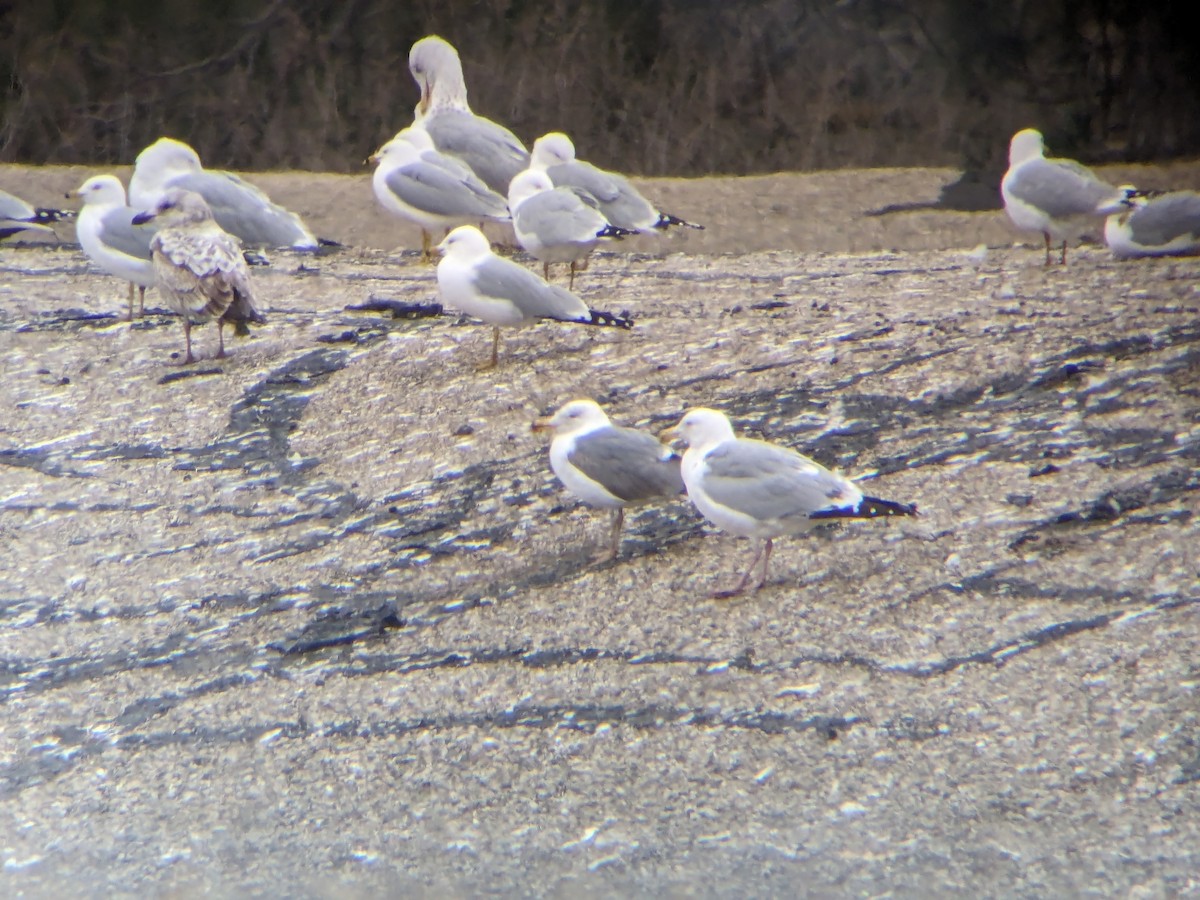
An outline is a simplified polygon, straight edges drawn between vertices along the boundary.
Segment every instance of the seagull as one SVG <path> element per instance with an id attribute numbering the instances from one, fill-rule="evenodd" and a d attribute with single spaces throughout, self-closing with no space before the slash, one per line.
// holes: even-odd
<path id="1" fill-rule="evenodd" d="M 73 217 L 75 213 L 68 211 L 33 207 L 29 203 L 10 193 L 0 190 L 0 239 L 5 239 L 22 231 L 34 231 L 53 234 L 57 236 L 50 223 Z"/>
<path id="2" fill-rule="evenodd" d="M 739 536 L 765 540 L 735 588 L 713 594 L 724 599 L 744 592 L 760 556 L 764 556 L 762 577 L 753 590 L 764 587 L 774 538 L 804 533 L 823 520 L 917 515 L 916 506 L 864 496 L 851 481 L 792 450 L 763 441 L 737 437 L 728 416 L 714 409 L 694 408 L 687 411 L 677 425 L 665 431 L 663 437 L 682 438 L 689 446 L 683 457 L 681 471 L 688 494 L 704 517 L 720 528 Z"/>
<path id="3" fill-rule="evenodd" d="M 1105 241 L 1118 258 L 1147 256 L 1190 255 L 1200 253 L 1200 193 L 1193 191 L 1154 192 L 1140 191 L 1130 186 L 1123 186 L 1125 209 L 1108 217 L 1105 226 Z"/>
<path id="4" fill-rule="evenodd" d="M 437 247 L 443 258 L 437 266 L 437 279 L 442 302 L 493 325 L 493 339 L 490 363 L 481 368 L 492 368 L 498 363 L 500 326 L 518 326 L 541 319 L 630 329 L 634 321 L 626 314 L 617 315 L 589 309 L 577 296 L 544 280 L 518 264 L 494 254 L 485 235 L 476 226 L 464 225 L 453 230 Z"/>
<path id="5" fill-rule="evenodd" d="M 416 110 L 415 123 L 425 128 L 440 152 L 461 159 L 490 189 L 504 196 L 513 177 L 528 167 L 529 155 L 524 145 L 511 131 L 488 119 L 474 114 L 470 108 L 459 55 L 453 46 L 439 36 L 430 35 L 412 44 L 409 57 L 410 72 L 421 90 L 421 97 Z"/>
<path id="6" fill-rule="evenodd" d="M 402 130 L 367 160 L 377 164 L 373 179 L 374 192 L 381 205 L 390 213 L 417 224 L 421 229 L 423 259 L 431 258 L 431 230 L 438 228 L 450 229 L 458 225 L 482 221 L 508 221 L 510 217 L 505 199 L 490 189 L 466 166 L 434 149 L 432 141 L 425 129 L 410 127 Z"/>
<path id="7" fill-rule="evenodd" d="M 1077 238 L 1092 221 L 1122 210 L 1124 197 L 1120 191 L 1096 177 L 1089 169 L 1070 159 L 1046 159 L 1043 134 L 1034 129 L 1025 129 L 1016 133 L 1010 142 L 1009 167 L 1001 183 L 1001 191 L 1006 212 L 1013 223 L 1020 230 L 1041 232 L 1046 240 L 1046 266 L 1051 263 L 1051 241 L 1062 241 L 1060 262 L 1065 265 L 1067 240 Z"/>
<path id="8" fill-rule="evenodd" d="M 532 425 L 534 431 L 551 430 L 555 433 L 550 448 L 550 467 L 569 491 L 591 505 L 614 509 L 609 551 L 597 559 L 598 563 L 615 559 L 619 552 L 625 507 L 664 497 L 677 497 L 685 491 L 680 471 L 680 458 L 652 435 L 630 428 L 613 425 L 599 405 L 590 399 L 576 399 L 562 406 L 553 416 L 536 420 Z"/>
<path id="9" fill-rule="evenodd" d="M 267 319 L 255 308 L 248 268 L 236 238 L 221 229 L 204 198 L 195 192 L 172 188 L 166 192 L 153 209 L 134 216 L 132 223 L 135 227 L 155 220 L 161 227 L 150 242 L 159 293 L 183 318 L 186 347 L 185 364 L 193 362 L 190 335 L 192 322 L 203 323 L 213 318 L 217 320 L 219 347 L 216 358 L 224 358 L 223 327 L 230 323 L 238 335 L 249 334 L 248 323 L 264 324 Z"/>
<path id="10" fill-rule="evenodd" d="M 139 290 L 139 315 L 144 311 L 144 291 L 157 282 L 150 245 L 155 232 L 149 227 L 137 228 L 131 223 L 138 212 L 126 204 L 125 187 L 115 175 L 105 174 L 88 178 L 78 189 L 67 195 L 79 198 L 84 205 L 76 220 L 77 237 L 87 257 L 107 273 L 129 282 L 128 300 L 129 304 L 128 321 L 132 321 L 134 286 Z"/>
<path id="11" fill-rule="evenodd" d="M 185 143 L 164 136 L 141 151 L 137 157 L 129 188 L 130 204 L 141 209 L 153 208 L 169 188 L 180 188 L 196 192 L 204 197 L 218 225 L 249 247 L 288 247 L 304 250 L 316 249 L 321 243 L 296 214 L 272 202 L 264 192 L 232 173 L 203 169 L 198 154 Z"/>
<path id="12" fill-rule="evenodd" d="M 529 169 L 516 176 L 509 187 L 508 204 L 512 212 L 514 231 L 520 245 L 543 264 L 543 274 L 548 280 L 550 263 L 570 263 L 569 289 L 573 289 L 573 282 L 577 268 L 586 268 L 586 259 L 601 239 L 625 237 L 636 232 L 612 225 L 596 208 L 590 196 L 567 188 L 556 188 L 544 171 Z M 585 261 L 582 266 L 577 265 L 580 259 Z"/>
<path id="13" fill-rule="evenodd" d="M 622 175 L 600 169 L 589 163 L 576 160 L 574 146 L 568 135 L 558 132 L 551 132 L 535 140 L 529 168 L 545 171 L 555 186 L 580 189 L 593 197 L 600 211 L 611 224 L 640 233 L 660 233 L 673 225 L 703 230 L 703 226 L 693 224 L 675 216 L 660 212 Z"/>

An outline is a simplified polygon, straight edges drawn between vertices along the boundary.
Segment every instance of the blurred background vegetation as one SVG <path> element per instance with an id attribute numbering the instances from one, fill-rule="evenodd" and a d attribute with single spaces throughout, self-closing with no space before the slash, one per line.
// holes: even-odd
<path id="1" fill-rule="evenodd" d="M 438 33 L 459 47 L 473 110 L 506 124 L 528 142 L 550 129 L 571 133 L 583 159 L 642 175 L 731 174 L 853 166 L 952 165 L 993 172 L 1003 168 L 1009 136 L 1023 126 L 1041 127 L 1054 151 L 1092 161 L 1147 160 L 1200 155 L 1200 61 L 1190 2 L 1125 0 L 451 0 L 126 0 L 12 0 L 0 3 L 0 162 L 125 164 L 160 134 L 187 140 L 212 167 L 360 172 L 363 158 L 411 119 L 418 92 L 407 70 L 408 47 L 424 34 Z"/>

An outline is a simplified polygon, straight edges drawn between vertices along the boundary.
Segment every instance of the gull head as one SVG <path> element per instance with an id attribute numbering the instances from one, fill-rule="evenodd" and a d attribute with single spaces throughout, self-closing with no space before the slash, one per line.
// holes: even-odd
<path id="1" fill-rule="evenodd" d="M 464 262 L 472 262 L 490 254 L 490 243 L 486 236 L 475 226 L 469 225 L 463 225 L 454 229 L 435 247 L 444 258 L 460 260 Z"/>
<path id="2" fill-rule="evenodd" d="M 508 192 L 508 200 L 510 208 L 514 209 L 531 197 L 543 192 L 553 190 L 554 186 L 548 175 L 542 170 L 527 169 L 514 177 L 510 184 Z"/>
<path id="3" fill-rule="evenodd" d="M 1030 159 L 1044 156 L 1045 152 L 1044 138 L 1041 132 L 1035 129 L 1027 128 L 1016 133 L 1010 141 L 1009 160 L 1010 168 Z"/>
<path id="4" fill-rule="evenodd" d="M 531 426 L 533 431 L 553 430 L 556 435 L 568 435 L 590 431 L 610 424 L 610 419 L 595 401 L 588 399 L 576 399 L 565 404 L 556 411 L 553 416 L 536 419 Z"/>
<path id="5" fill-rule="evenodd" d="M 367 159 L 368 163 L 392 169 L 417 161 L 422 151 L 407 140 L 403 139 L 398 136 L 388 141 Z"/>
<path id="6" fill-rule="evenodd" d="M 135 159 L 135 177 L 139 175 L 147 179 L 156 179 L 160 184 L 172 175 L 199 172 L 202 168 L 199 156 L 194 149 L 185 143 L 164 136 L 141 151 Z"/>
<path id="7" fill-rule="evenodd" d="M 131 224 L 141 225 L 154 220 L 165 227 L 199 223 L 212 220 L 211 210 L 207 202 L 200 194 L 182 189 L 176 188 L 166 191 L 152 210 L 142 212 L 133 217 Z"/>
<path id="8" fill-rule="evenodd" d="M 124 186 L 116 176 L 109 174 L 90 177 L 76 190 L 67 194 L 68 197 L 76 197 L 80 199 L 85 207 L 90 204 L 103 205 L 114 204 L 123 206 L 127 200 Z"/>
<path id="9" fill-rule="evenodd" d="M 536 140 L 531 151 L 531 166 L 543 169 L 551 166 L 574 161 L 575 157 L 575 149 L 571 140 L 566 134 L 559 132 L 552 132 L 544 135 Z"/>
<path id="10" fill-rule="evenodd" d="M 726 415 L 716 410 L 705 408 L 694 408 L 687 411 L 678 423 L 661 434 L 664 439 L 682 439 L 690 449 L 702 451 L 735 436 L 732 424 Z"/>
<path id="11" fill-rule="evenodd" d="M 421 91 L 421 98 L 417 108 L 418 115 L 422 117 L 438 105 L 468 109 L 466 91 L 458 52 L 450 43 L 435 35 L 430 35 L 415 42 L 410 49 L 409 70 Z"/>

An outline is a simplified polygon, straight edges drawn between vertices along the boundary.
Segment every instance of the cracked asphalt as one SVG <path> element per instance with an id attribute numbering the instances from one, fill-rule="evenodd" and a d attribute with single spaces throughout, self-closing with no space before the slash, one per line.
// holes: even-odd
<path id="1" fill-rule="evenodd" d="M 212 325 L 193 334 L 200 361 L 181 368 L 182 329 L 152 293 L 144 320 L 122 323 L 123 286 L 99 274 L 68 244 L 4 246 L 0 263 L 0 722 L 0 892 L 7 896 L 449 896 L 922 896 L 1184 896 L 1200 893 L 1200 281 L 1200 259 L 1118 262 L 1091 246 L 1051 269 L 993 213 L 904 213 L 855 229 L 868 200 L 803 221 L 804 196 L 825 196 L 832 176 L 772 176 L 770 204 L 758 193 L 737 206 L 748 179 L 670 183 L 672 210 L 712 224 L 703 236 L 598 255 L 576 283 L 589 305 L 635 315 L 632 332 L 544 324 L 506 334 L 500 370 L 481 374 L 491 329 L 435 308 L 434 270 L 388 247 L 400 228 L 319 258 L 281 253 L 252 275 L 270 323 L 214 361 Z M 920 518 L 832 527 L 778 543 L 767 588 L 735 602 L 708 599 L 749 561 L 750 544 L 714 531 L 683 501 L 632 514 L 619 560 L 591 567 L 608 519 L 572 500 L 555 480 L 531 419 L 575 396 L 593 396 L 619 423 L 661 429 L 694 404 L 725 409 L 741 431 L 787 444 L 858 479 L 870 493 L 919 505 Z M 862 192 L 924 190 L 938 178 L 926 173 L 837 173 Z M 287 186 L 319 207 L 336 181 L 290 175 Z M 46 190 L 80 178 L 76 170 L 46 170 Z M 793 231 L 753 230 L 773 215 L 792 222 Z M 984 261 L 966 252 L 981 239 L 993 247 Z"/>

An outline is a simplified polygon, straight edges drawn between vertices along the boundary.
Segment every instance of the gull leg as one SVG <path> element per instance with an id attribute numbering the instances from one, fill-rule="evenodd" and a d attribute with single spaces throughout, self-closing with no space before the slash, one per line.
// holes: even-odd
<path id="1" fill-rule="evenodd" d="M 491 354 L 489 362 L 480 364 L 476 368 L 477 371 L 486 371 L 496 367 L 498 363 L 498 351 L 500 336 L 500 330 L 499 326 L 493 326 L 493 336 Z"/>
<path id="2" fill-rule="evenodd" d="M 218 318 L 217 322 L 219 345 L 219 349 L 215 357 L 219 359 L 226 356 L 223 340 L 223 330 L 224 324 L 222 320 Z"/>
<path id="3" fill-rule="evenodd" d="M 594 564 L 599 564 L 611 561 L 617 558 L 619 553 L 624 516 L 624 507 L 617 507 L 613 519 L 611 528 L 609 546 L 607 550 L 594 558 Z"/>
<path id="4" fill-rule="evenodd" d="M 144 299 L 146 288 L 140 284 L 138 288 L 139 292 L 139 316 L 144 316 Z"/>
<path id="5" fill-rule="evenodd" d="M 133 282 L 128 282 L 128 313 L 125 321 L 132 322 L 133 318 L 133 310 L 134 288 Z"/>
<path id="6" fill-rule="evenodd" d="M 432 258 L 432 236 L 426 229 L 421 228 L 422 246 L 422 262 L 429 262 Z"/>
<path id="7" fill-rule="evenodd" d="M 573 285 L 574 279 L 577 269 L 577 265 L 575 261 L 570 261 L 569 290 L 573 290 Z"/>
<path id="8" fill-rule="evenodd" d="M 764 545 L 760 546 L 755 553 L 753 558 L 746 571 L 734 589 L 714 592 L 712 596 L 717 599 L 727 599 L 739 595 L 744 591 L 752 573 L 765 549 L 769 552 L 770 541 L 767 541 Z M 761 582 L 755 589 L 756 590 L 762 586 Z"/>
<path id="9" fill-rule="evenodd" d="M 1065 238 L 1062 243 L 1061 251 L 1060 264 L 1064 265 L 1066 264 L 1067 242 Z"/>
<path id="10" fill-rule="evenodd" d="M 190 336 L 191 324 L 186 314 L 183 317 L 186 351 L 184 365 L 194 362 L 194 357 L 192 353 Z"/>
<path id="11" fill-rule="evenodd" d="M 545 262 L 543 264 L 543 273 L 544 279 L 548 282 L 550 279 L 550 267 L 549 263 Z"/>
<path id="12" fill-rule="evenodd" d="M 767 581 L 769 561 L 773 546 L 773 539 L 767 539 L 764 546 L 764 554 L 762 575 L 761 579 L 754 589 L 756 591 L 762 589 L 765 585 Z"/>
<path id="13" fill-rule="evenodd" d="M 1047 266 L 1051 265 L 1052 260 L 1051 255 L 1051 238 L 1049 232 L 1043 232 L 1045 243 L 1045 260 L 1044 265 Z"/>

